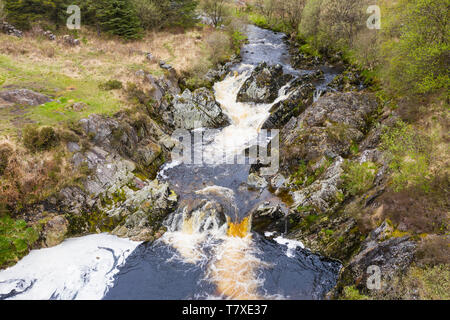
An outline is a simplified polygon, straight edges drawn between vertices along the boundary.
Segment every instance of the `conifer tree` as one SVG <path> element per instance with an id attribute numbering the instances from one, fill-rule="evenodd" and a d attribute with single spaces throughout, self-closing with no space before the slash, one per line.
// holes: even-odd
<path id="1" fill-rule="evenodd" d="M 114 35 L 122 37 L 126 39 L 139 39 L 142 35 L 142 29 L 140 21 L 130 0 L 102 0 L 100 1 L 96 1 L 97 10 L 95 15 L 98 20 L 99 25 L 102 30 Z"/>

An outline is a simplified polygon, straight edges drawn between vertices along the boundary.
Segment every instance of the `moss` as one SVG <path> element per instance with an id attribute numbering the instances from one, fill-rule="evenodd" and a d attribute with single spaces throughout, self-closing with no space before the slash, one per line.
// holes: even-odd
<path id="1" fill-rule="evenodd" d="M 340 299 L 343 300 L 368 300 L 371 299 L 367 296 L 360 294 L 359 290 L 357 289 L 353 286 L 345 286 L 343 290 L 343 294 Z"/>
<path id="2" fill-rule="evenodd" d="M 97 209 L 89 213 L 84 212 L 80 215 L 67 214 L 65 218 L 69 221 L 68 236 L 77 236 L 91 233 L 106 232 L 110 232 L 123 222 L 124 218 L 118 217 L 111 217 L 107 215 L 108 214 Z"/>
<path id="3" fill-rule="evenodd" d="M 14 220 L 8 216 L 0 217 L 0 269 L 11 265 L 17 262 L 29 252 L 33 245 L 39 239 L 39 232 L 33 228 L 27 227 L 27 223 L 23 220 Z"/>

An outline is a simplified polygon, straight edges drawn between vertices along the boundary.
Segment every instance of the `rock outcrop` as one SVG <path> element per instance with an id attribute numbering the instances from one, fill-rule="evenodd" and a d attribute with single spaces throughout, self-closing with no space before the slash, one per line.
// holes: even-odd
<path id="1" fill-rule="evenodd" d="M 375 266 L 380 269 L 381 283 L 381 287 L 377 290 L 388 291 L 393 277 L 402 273 L 409 267 L 413 260 L 417 245 L 408 236 L 402 237 L 391 237 L 391 228 L 386 221 L 382 225 L 370 233 L 369 237 L 363 242 L 359 253 L 352 258 L 347 266 L 340 275 L 340 286 L 347 285 L 354 285 L 356 281 L 357 288 L 367 292 L 367 282 L 368 278 L 371 274 L 368 270 L 370 266 Z"/>
<path id="2" fill-rule="evenodd" d="M 28 89 L 14 89 L 10 90 L 0 91 L 0 106 L 10 105 L 27 106 L 37 106 L 46 103 L 52 100 L 47 96 L 33 91 Z"/>
<path id="3" fill-rule="evenodd" d="M 12 25 L 8 23 L 5 21 L 1 22 L 0 23 L 0 31 L 8 35 L 15 36 L 19 38 L 23 37 L 23 32 L 17 29 Z"/>
<path id="4" fill-rule="evenodd" d="M 164 232 L 160 229 L 165 218 L 174 210 L 177 203 L 177 195 L 169 189 L 168 183 L 160 183 L 156 180 L 150 182 L 142 189 L 135 191 L 129 188 L 123 188 L 123 197 L 124 201 L 113 203 L 110 209 L 105 209 L 107 216 L 117 221 L 124 221 L 111 232 L 114 234 L 123 237 L 127 237 L 136 241 L 152 241 Z"/>
<path id="5" fill-rule="evenodd" d="M 270 116 L 263 125 L 262 129 L 281 129 L 292 117 L 296 117 L 305 111 L 306 108 L 312 104 L 314 93 L 316 88 L 313 82 L 318 80 L 323 76 L 323 72 L 319 71 L 318 71 L 302 76 L 293 81 L 286 94 L 288 98 L 273 105 L 269 112 L 270 112 Z"/>
<path id="6" fill-rule="evenodd" d="M 273 103 L 278 96 L 280 89 L 290 81 L 293 77 L 292 75 L 283 73 L 283 68 L 281 65 L 269 66 L 265 63 L 262 63 L 253 70 L 249 78 L 245 81 L 240 90 L 237 97 L 238 102 L 268 103 Z"/>
<path id="7" fill-rule="evenodd" d="M 370 118 L 376 111 L 378 107 L 375 97 L 370 94 L 364 93 L 351 93 L 336 93 L 328 94 L 321 98 L 297 118 L 292 118 L 285 126 L 282 131 L 280 158 L 282 162 L 281 166 L 284 170 L 295 167 L 301 160 L 306 162 L 320 160 L 323 156 L 334 159 L 338 156 L 347 157 L 352 143 L 359 143 L 364 138 L 364 134 L 368 129 Z"/>
<path id="8" fill-rule="evenodd" d="M 209 90 L 205 88 L 200 88 L 193 92 L 187 89 L 180 95 L 175 96 L 172 103 L 173 107 L 174 123 L 177 128 L 185 129 L 189 130 L 196 129 L 198 124 L 202 127 L 211 128 L 217 128 L 224 127 L 230 124 L 230 120 L 223 112 L 221 107 L 216 101 L 213 93 Z"/>

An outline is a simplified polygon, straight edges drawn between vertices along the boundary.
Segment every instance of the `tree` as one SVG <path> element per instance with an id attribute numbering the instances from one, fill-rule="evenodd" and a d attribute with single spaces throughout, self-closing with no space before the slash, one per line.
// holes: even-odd
<path id="1" fill-rule="evenodd" d="M 165 14 L 163 9 L 168 7 L 168 1 L 160 0 L 132 0 L 132 4 L 133 4 L 135 8 L 142 25 L 145 29 L 149 29 L 161 27 L 165 24 L 164 18 Z M 166 4 L 165 6 L 164 1 Z"/>
<path id="2" fill-rule="evenodd" d="M 304 9 L 306 4 L 306 0 L 287 0 L 283 3 L 285 3 L 285 7 L 287 19 L 287 22 L 291 30 L 297 30 L 302 18 L 302 13 Z"/>
<path id="3" fill-rule="evenodd" d="M 169 6 L 167 9 L 167 25 L 173 25 L 184 26 L 184 27 L 193 25 L 198 20 L 196 10 L 198 5 L 198 1 L 194 0 L 169 0 Z"/>
<path id="4" fill-rule="evenodd" d="M 67 6 L 70 4 L 68 0 L 4 0 L 4 8 L 7 15 L 8 21 L 17 27 L 26 30 L 30 29 L 33 23 L 40 22 L 43 24 L 49 22 L 57 28 L 65 24 Z"/>
<path id="5" fill-rule="evenodd" d="M 225 7 L 228 1 L 224 0 L 203 0 L 201 3 L 201 8 L 205 14 L 211 21 L 216 28 L 222 24 L 226 13 L 226 9 Z"/>
<path id="6" fill-rule="evenodd" d="M 142 35 L 142 29 L 140 21 L 134 8 L 129 0 L 100 0 L 97 5 L 95 15 L 99 22 L 100 28 L 108 33 L 122 37 L 126 39 L 139 39 Z"/>
<path id="7" fill-rule="evenodd" d="M 3 0 L 0 0 L 0 22 L 2 22 L 6 16 L 6 14 L 4 10 L 4 4 Z"/>
<path id="8" fill-rule="evenodd" d="M 320 19 L 320 27 L 330 44 L 336 44 L 336 42 L 341 42 L 337 45 L 351 46 L 358 31 L 366 27 L 366 20 L 367 18 L 365 14 L 367 7 L 365 1 L 357 0 L 323 0 L 322 5 Z"/>
<path id="9" fill-rule="evenodd" d="M 396 87 L 421 93 L 431 92 L 441 88 L 449 88 L 449 69 L 448 62 L 450 58 L 450 37 L 449 18 L 450 0 L 402 0 L 398 4 L 401 14 L 400 18 L 402 22 L 399 26 L 394 23 L 397 40 L 388 42 L 385 46 L 385 54 L 389 57 L 390 71 L 390 78 Z M 386 27 L 388 33 L 391 26 Z"/>

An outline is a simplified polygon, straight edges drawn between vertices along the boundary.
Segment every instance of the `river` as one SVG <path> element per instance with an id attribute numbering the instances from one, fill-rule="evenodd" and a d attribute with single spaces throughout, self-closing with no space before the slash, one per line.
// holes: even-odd
<path id="1" fill-rule="evenodd" d="M 68 240 L 53 248 L 34 250 L 16 265 L 0 273 L 0 299 L 322 299 L 335 285 L 340 268 L 340 264 L 311 253 L 299 242 L 285 239 L 281 234 L 274 239 L 268 235 L 252 232 L 250 212 L 259 204 L 266 201 L 283 205 L 281 201 L 264 188 L 261 192 L 247 187 L 250 164 L 223 164 L 223 158 L 234 157 L 256 141 L 272 105 L 287 98 L 285 87 L 280 89 L 279 96 L 273 104 L 237 103 L 236 99 L 239 89 L 258 63 L 280 64 L 286 73 L 290 73 L 295 77 L 307 72 L 291 68 L 288 48 L 283 39 L 285 35 L 248 25 L 247 33 L 249 41 L 242 49 L 242 61 L 234 66 L 231 73 L 222 81 L 215 84 L 214 91 L 217 100 L 231 120 L 231 125 L 221 130 L 213 132 L 199 128 L 196 133 L 204 138 L 194 144 L 194 149 L 202 151 L 203 164 L 183 164 L 176 162 L 166 164 L 157 176 L 161 180 L 168 181 L 180 198 L 179 208 L 166 221 L 167 232 L 158 240 L 153 243 L 139 243 L 105 234 L 94 235 Z M 329 81 L 333 75 L 328 73 L 325 81 Z"/>

